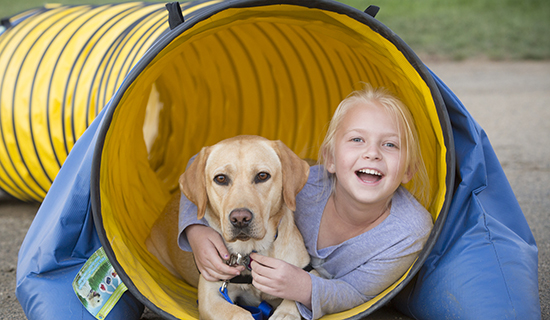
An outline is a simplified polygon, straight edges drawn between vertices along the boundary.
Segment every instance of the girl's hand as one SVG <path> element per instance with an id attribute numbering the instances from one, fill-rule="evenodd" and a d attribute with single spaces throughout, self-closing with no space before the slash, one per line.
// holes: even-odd
<path id="1" fill-rule="evenodd" d="M 311 308 L 311 292 L 312 288 L 311 279 L 308 273 L 302 269 L 279 259 L 263 256 L 253 252 L 250 256 L 252 260 L 251 265 L 253 281 L 253 285 L 258 289 L 265 293 L 281 298 L 297 301 L 301 303 L 306 307 Z"/>
<path id="2" fill-rule="evenodd" d="M 244 266 L 230 267 L 223 261 L 229 259 L 229 253 L 220 234 L 208 226 L 200 225 L 190 225 L 184 231 L 186 234 L 194 256 L 196 265 L 199 271 L 206 280 L 211 281 L 228 280 L 238 275 L 244 270 Z"/>

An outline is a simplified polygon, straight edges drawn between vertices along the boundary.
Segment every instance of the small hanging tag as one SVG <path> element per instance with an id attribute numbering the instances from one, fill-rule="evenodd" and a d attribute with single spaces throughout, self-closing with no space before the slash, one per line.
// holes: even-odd
<path id="1" fill-rule="evenodd" d="M 76 295 L 90 313 L 97 319 L 104 319 L 112 309 L 127 289 L 112 266 L 105 253 L 102 246 L 91 256 L 78 273 L 73 281 L 72 285 Z"/>

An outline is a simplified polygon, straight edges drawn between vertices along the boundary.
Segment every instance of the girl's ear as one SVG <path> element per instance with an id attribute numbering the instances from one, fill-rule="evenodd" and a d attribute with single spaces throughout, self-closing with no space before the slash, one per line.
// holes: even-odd
<path id="1" fill-rule="evenodd" d="M 323 158 L 325 159 L 325 168 L 329 173 L 334 174 L 335 172 L 335 163 L 333 155 L 329 152 L 327 148 L 323 148 L 325 149 L 322 151 Z"/>
<path id="2" fill-rule="evenodd" d="M 327 168 L 326 168 L 328 172 L 334 174 L 335 172 L 335 165 L 333 161 L 331 161 L 327 163 Z"/>
<path id="3" fill-rule="evenodd" d="M 414 176 L 417 170 L 416 166 L 410 165 L 409 166 L 409 167 L 405 172 L 403 177 L 402 184 L 405 184 L 411 181 Z"/>

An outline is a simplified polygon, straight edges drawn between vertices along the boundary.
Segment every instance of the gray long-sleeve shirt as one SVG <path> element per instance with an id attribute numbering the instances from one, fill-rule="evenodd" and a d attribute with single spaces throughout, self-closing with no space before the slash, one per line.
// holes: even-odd
<path id="1" fill-rule="evenodd" d="M 331 193 L 331 183 L 325 174 L 323 166 L 313 166 L 310 171 L 308 181 L 297 197 L 295 219 L 297 226 L 302 234 L 313 265 L 322 277 L 310 275 L 312 282 L 312 310 L 297 302 L 302 317 L 309 319 L 317 319 L 326 314 L 347 310 L 368 301 L 395 282 L 412 264 L 427 240 L 433 224 L 431 216 L 404 187 L 399 187 L 392 199 L 390 215 L 376 227 L 341 244 L 317 250 L 317 241 L 322 213 Z M 208 225 L 204 219 L 200 221 L 196 219 L 196 207 L 182 195 L 180 203 L 179 240 L 180 247 L 187 252 L 191 250 L 183 231 L 187 226 L 198 223 Z"/>

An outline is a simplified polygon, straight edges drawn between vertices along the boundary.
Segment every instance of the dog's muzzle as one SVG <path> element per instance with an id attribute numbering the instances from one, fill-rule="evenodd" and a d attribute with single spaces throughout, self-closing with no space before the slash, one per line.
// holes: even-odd
<path id="1" fill-rule="evenodd" d="M 247 241 L 252 237 L 251 232 L 251 227 L 253 218 L 254 218 L 252 213 L 249 209 L 243 208 L 239 208 L 231 211 L 229 218 L 232 228 L 233 238 L 237 240 L 243 241 Z"/>
<path id="2" fill-rule="evenodd" d="M 231 223 L 234 228 L 241 229 L 247 228 L 250 224 L 253 218 L 253 215 L 251 211 L 245 208 L 239 208 L 231 211 L 229 218 Z"/>

